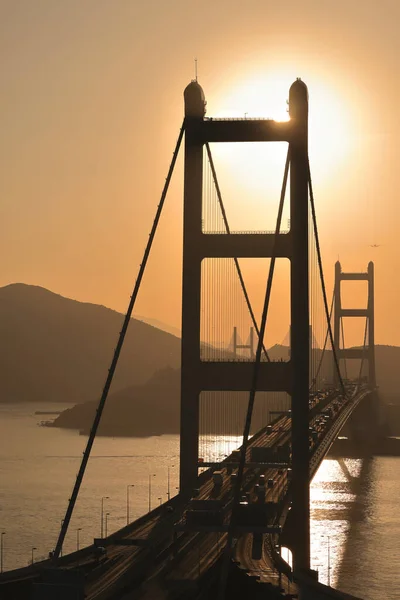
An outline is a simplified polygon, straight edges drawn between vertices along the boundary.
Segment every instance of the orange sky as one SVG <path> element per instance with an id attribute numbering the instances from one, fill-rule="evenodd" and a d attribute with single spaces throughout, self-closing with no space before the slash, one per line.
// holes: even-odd
<path id="1" fill-rule="evenodd" d="M 264 116 L 271 116 L 278 103 L 284 110 L 287 91 L 295 76 L 302 76 L 310 91 L 310 155 L 328 289 L 331 294 L 334 262 L 339 254 L 344 270 L 364 270 L 371 259 L 376 263 L 376 342 L 400 345 L 398 305 L 400 256 L 397 246 L 398 210 L 397 191 L 400 83 L 398 77 L 400 4 L 396 0 L 322 2 L 315 0 L 277 2 L 220 0 L 212 2 L 138 2 L 131 0 L 19 0 L 4 1 L 0 9 L 1 133 L 0 143 L 1 221 L 0 251 L 1 255 L 0 286 L 16 281 L 37 284 L 78 300 L 100 303 L 121 311 L 125 310 L 169 164 L 183 114 L 182 90 L 193 76 L 193 57 L 199 57 L 199 79 L 205 91 L 209 115 L 254 115 L 265 107 Z M 180 308 L 182 204 L 182 164 L 180 160 L 136 312 L 180 327 Z M 281 175 L 251 151 L 251 159 L 216 147 L 215 152 L 218 171 L 233 225 L 261 214 L 267 224 L 274 224 Z M 281 341 L 287 330 L 286 284 L 283 277 L 277 282 L 275 307 L 270 324 L 270 342 Z M 262 289 L 256 272 L 248 273 L 259 312 Z M 361 343 L 355 327 L 348 328 L 347 343 Z M 385 244 L 375 250 L 368 245 L 375 243 Z M 354 303 L 361 297 L 355 290 Z"/>

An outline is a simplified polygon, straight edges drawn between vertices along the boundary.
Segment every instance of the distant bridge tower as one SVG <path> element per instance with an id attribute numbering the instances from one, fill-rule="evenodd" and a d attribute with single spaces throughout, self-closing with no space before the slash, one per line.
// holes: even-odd
<path id="1" fill-rule="evenodd" d="M 369 262 L 367 272 L 357 273 L 346 273 L 342 272 L 340 263 L 338 260 L 335 265 L 334 325 L 334 343 L 338 359 L 368 359 L 368 376 L 369 384 L 372 388 L 376 388 L 375 355 L 374 320 L 374 266 L 373 262 Z M 340 348 L 340 342 L 341 320 L 344 317 L 363 317 L 367 319 L 368 333 L 368 345 L 367 349 L 361 348 Z M 368 281 L 368 301 L 366 309 L 348 308 L 343 308 L 341 302 L 341 281 Z M 334 384 L 338 387 L 338 375 L 334 364 L 333 368 L 334 378 Z"/>
<path id="2" fill-rule="evenodd" d="M 233 331 L 233 352 L 236 358 L 238 355 L 237 350 L 248 350 L 250 359 L 255 359 L 254 346 L 254 327 L 250 327 L 249 344 L 238 344 L 238 335 L 237 328 L 238 327 L 234 326 Z"/>
<path id="3" fill-rule="evenodd" d="M 291 360 L 287 362 L 261 362 L 259 372 L 257 391 L 284 391 L 292 395 L 292 483 L 293 499 L 292 512 L 296 522 L 296 537 L 294 549 L 295 568 L 308 568 L 310 564 L 309 482 L 309 355 L 308 188 L 308 92 L 305 84 L 297 79 L 289 90 L 289 122 L 253 119 L 233 120 L 205 119 L 205 95 L 197 81 L 192 81 L 184 91 L 185 109 L 185 149 L 184 182 L 182 322 L 180 477 L 181 493 L 188 495 L 197 487 L 199 432 L 199 400 L 201 391 L 250 391 L 254 366 L 252 362 L 221 362 L 201 361 L 200 352 L 201 279 L 201 265 L 204 258 L 285 258 L 290 260 L 291 286 Z M 202 233 L 203 145 L 209 142 L 287 142 L 289 146 L 290 170 L 290 232 L 286 234 L 214 234 Z"/>

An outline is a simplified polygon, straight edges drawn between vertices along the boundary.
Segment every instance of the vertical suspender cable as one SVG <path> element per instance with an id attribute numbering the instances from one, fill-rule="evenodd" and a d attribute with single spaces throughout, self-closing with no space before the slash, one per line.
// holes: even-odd
<path id="1" fill-rule="evenodd" d="M 155 235 L 162 211 L 179 151 L 185 128 L 185 122 L 183 122 L 180 131 L 160 200 L 143 257 L 139 272 L 123 323 L 117 344 L 109 370 L 93 423 L 73 490 L 61 528 L 53 556 L 56 560 L 60 554 L 79 492 L 94 441 L 108 395 L 125 337 L 139 290 Z"/>
<path id="2" fill-rule="evenodd" d="M 208 142 L 205 143 L 206 149 L 210 165 L 219 202 L 226 230 L 229 235 L 231 233 L 226 214 L 219 185 L 213 160 Z M 257 337 L 260 333 L 255 317 L 244 281 L 239 263 L 238 258 L 234 256 L 234 260 L 239 279 L 243 292 L 250 315 Z M 268 361 L 271 361 L 263 342 L 262 347 Z"/>
<path id="3" fill-rule="evenodd" d="M 329 327 L 327 327 L 324 343 L 323 349 L 321 355 L 318 367 L 316 372 L 315 379 L 317 379 L 319 375 L 321 369 L 326 348 L 329 335 Z M 331 317 L 333 312 L 334 300 L 334 292 L 333 292 L 330 310 L 329 317 L 329 322 L 331 322 Z M 310 391 L 312 388 L 312 383 L 310 386 Z"/>

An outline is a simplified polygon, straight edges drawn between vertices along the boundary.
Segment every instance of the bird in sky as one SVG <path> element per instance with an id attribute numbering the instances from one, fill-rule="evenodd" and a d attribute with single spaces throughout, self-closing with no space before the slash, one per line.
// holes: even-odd
<path id="1" fill-rule="evenodd" d="M 383 245 L 381 244 L 370 244 L 369 246 L 373 248 L 377 248 Z"/>

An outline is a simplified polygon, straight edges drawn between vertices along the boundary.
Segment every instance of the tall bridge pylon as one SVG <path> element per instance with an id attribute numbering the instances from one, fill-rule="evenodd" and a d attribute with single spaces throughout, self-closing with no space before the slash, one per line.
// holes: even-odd
<path id="1" fill-rule="evenodd" d="M 233 352 L 235 357 L 239 356 L 237 350 L 247 350 L 249 353 L 249 358 L 253 360 L 255 356 L 254 351 L 254 327 L 250 327 L 249 334 L 249 338 L 248 343 L 244 344 L 238 342 L 238 331 L 236 326 L 234 326 L 233 331 Z"/>
<path id="2" fill-rule="evenodd" d="M 372 388 L 376 388 L 375 353 L 374 316 L 374 263 L 369 261 L 367 272 L 356 273 L 352 272 L 342 272 L 341 265 L 338 260 L 335 265 L 334 310 L 334 343 L 338 359 L 353 359 L 368 360 L 368 378 L 369 384 Z M 344 317 L 366 318 L 366 330 L 369 338 L 364 340 L 364 346 L 367 342 L 367 349 L 363 346 L 359 348 L 340 348 L 341 324 Z M 368 295 L 367 308 L 343 308 L 341 300 L 341 281 L 368 281 Z M 335 386 L 338 386 L 338 375 L 335 366 L 333 369 Z"/>
<path id="3" fill-rule="evenodd" d="M 285 258 L 290 260 L 291 334 L 291 356 L 289 362 L 260 362 L 257 391 L 283 391 L 291 394 L 292 410 L 292 480 L 293 502 L 292 509 L 296 522 L 297 532 L 294 553 L 296 568 L 308 568 L 310 560 L 309 505 L 309 287 L 308 192 L 309 175 L 308 166 L 308 90 L 300 79 L 291 86 L 289 94 L 289 122 L 253 119 L 205 119 L 205 94 L 197 81 L 192 81 L 184 91 L 185 111 L 185 140 L 183 246 L 182 335 L 180 480 L 181 493 L 189 495 L 197 487 L 199 432 L 199 404 L 201 391 L 251 391 L 254 362 L 201 361 L 200 348 L 201 288 L 202 282 L 201 265 L 204 258 Z M 208 234 L 202 231 L 203 148 L 205 144 L 223 142 L 287 142 L 289 146 L 290 174 L 290 232 L 286 234 L 251 233 L 229 234 Z"/>

